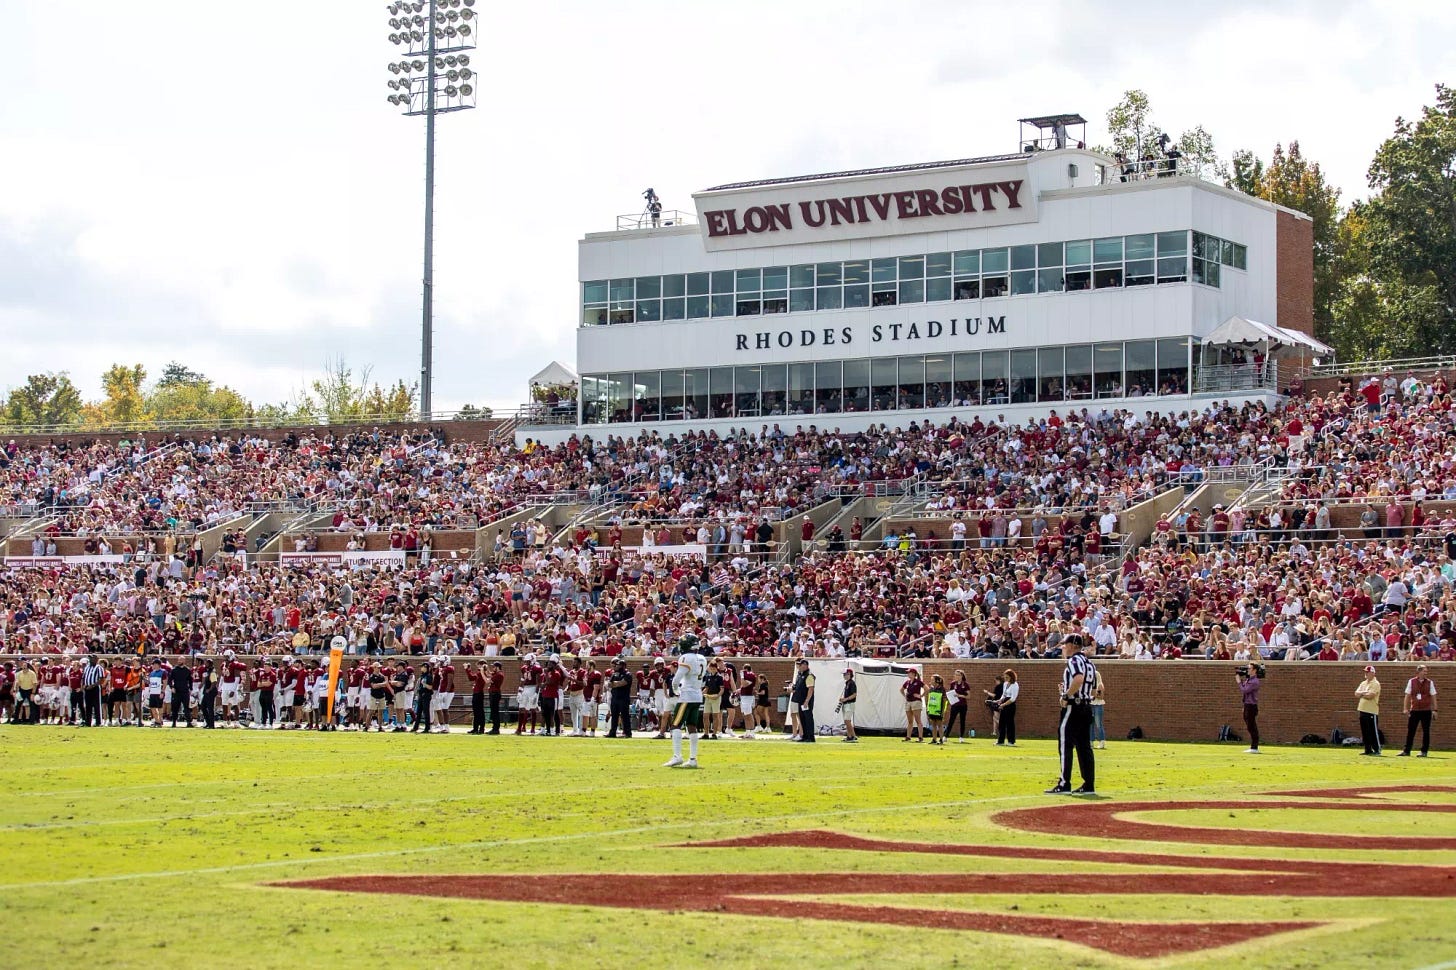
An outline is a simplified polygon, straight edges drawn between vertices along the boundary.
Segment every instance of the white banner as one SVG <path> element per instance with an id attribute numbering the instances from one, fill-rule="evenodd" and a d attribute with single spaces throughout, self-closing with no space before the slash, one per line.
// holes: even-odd
<path id="1" fill-rule="evenodd" d="M 6 556 L 5 563 L 9 566 L 48 566 L 65 564 L 70 565 L 88 565 L 119 564 L 123 562 L 123 557 L 119 555 L 81 555 L 77 556 Z"/>
<path id="2" fill-rule="evenodd" d="M 680 556 L 695 556 L 706 562 L 707 556 L 707 546 L 703 544 L 688 544 L 653 546 L 620 546 L 622 553 L 635 552 L 645 555 L 662 554 Z M 596 556 L 600 559 L 608 559 L 614 550 L 610 547 L 598 546 L 596 550 Z"/>
<path id="3" fill-rule="evenodd" d="M 407 558 L 404 550 L 389 549 L 373 551 L 361 550 L 333 552 L 280 552 L 280 562 L 286 564 L 305 565 L 311 563 L 334 564 L 370 562 L 394 562 L 402 565 Z"/>

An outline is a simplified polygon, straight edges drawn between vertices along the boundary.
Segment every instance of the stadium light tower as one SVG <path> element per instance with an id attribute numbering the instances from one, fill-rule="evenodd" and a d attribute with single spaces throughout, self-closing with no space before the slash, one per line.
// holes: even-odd
<path id="1" fill-rule="evenodd" d="M 389 103 L 400 107 L 404 115 L 426 117 L 426 133 L 422 332 L 420 387 L 420 412 L 422 420 L 428 420 L 432 405 L 433 237 L 435 130 L 436 114 L 475 108 L 479 79 L 470 67 L 469 51 L 474 50 L 478 18 L 474 8 L 476 0 L 401 0 L 388 5 L 390 42 L 403 51 L 404 57 L 389 64 Z"/>

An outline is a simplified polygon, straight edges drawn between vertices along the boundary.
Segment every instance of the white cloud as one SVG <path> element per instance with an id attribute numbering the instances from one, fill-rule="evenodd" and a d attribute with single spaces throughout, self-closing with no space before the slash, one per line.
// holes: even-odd
<path id="1" fill-rule="evenodd" d="M 482 107 L 440 121 L 436 281 L 436 404 L 520 402 L 526 378 L 549 359 L 574 360 L 576 239 L 640 205 L 638 193 L 651 183 L 670 207 L 690 207 L 692 190 L 735 179 L 998 152 L 1014 146 L 1018 115 L 1080 109 L 1098 140 L 1102 114 L 1129 86 L 1148 89 L 1158 118 L 1174 131 L 1204 123 L 1225 153 L 1297 138 L 1350 198 L 1362 194 L 1367 161 L 1398 115 L 1414 116 L 1431 99 L 1456 35 L 1456 3 L 1302 3 L 1148 7 L 1035 0 L 1008 7 L 932 0 L 891 5 L 751 2 L 720 5 L 655 2 L 486 5 L 480 56 Z M 0 388 L 38 369 L 67 369 L 92 394 L 107 363 L 140 360 L 155 371 L 175 357 L 261 400 L 282 400 L 341 352 L 385 381 L 418 376 L 422 127 L 386 104 L 385 6 L 326 0 L 288 6 L 154 2 L 145 10 L 94 0 L 0 0 L 11 52 L 0 64 L 0 157 L 6 160 L 7 191 L 0 193 L 0 325 L 7 338 Z"/>

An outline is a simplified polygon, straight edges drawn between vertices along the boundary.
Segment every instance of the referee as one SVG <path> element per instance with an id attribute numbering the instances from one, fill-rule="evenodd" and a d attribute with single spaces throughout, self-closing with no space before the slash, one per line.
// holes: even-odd
<path id="1" fill-rule="evenodd" d="M 99 663 L 96 654 L 90 654 L 83 672 L 82 719 L 82 727 L 101 726 L 101 686 L 107 675 L 107 670 Z"/>
<path id="2" fill-rule="evenodd" d="M 1062 641 L 1062 655 L 1066 659 L 1061 688 L 1061 716 L 1059 726 L 1060 775 L 1056 785 L 1047 790 L 1046 794 L 1095 794 L 1095 768 L 1091 734 L 1093 715 L 1091 704 L 1096 677 L 1094 665 L 1083 653 L 1084 637 L 1075 633 Z M 1083 783 L 1080 788 L 1072 789 L 1070 783 L 1074 748 Z"/>

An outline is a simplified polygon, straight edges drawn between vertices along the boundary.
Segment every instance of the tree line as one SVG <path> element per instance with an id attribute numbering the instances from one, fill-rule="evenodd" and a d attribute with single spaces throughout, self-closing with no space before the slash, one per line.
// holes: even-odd
<path id="1" fill-rule="evenodd" d="M 256 425 L 271 426 L 291 424 L 346 423 L 352 420 L 409 420 L 417 414 L 418 386 L 399 381 L 387 387 L 373 381 L 368 367 L 357 373 L 342 359 L 331 362 L 323 374 L 285 403 L 254 403 L 232 388 L 175 361 L 168 364 L 157 379 L 149 382 L 146 368 L 140 364 L 113 364 L 101 376 L 102 396 L 87 401 L 65 371 L 29 375 L 23 384 L 10 390 L 0 412 L 0 425 L 13 432 L 24 429 L 91 430 L 120 426 L 141 428 L 182 424 Z M 489 418 L 490 410 L 466 405 L 456 417 L 462 420 Z"/>
<path id="2" fill-rule="evenodd" d="M 1329 183 L 1318 161 L 1304 155 L 1297 140 L 1275 145 L 1267 159 L 1247 149 L 1235 151 L 1226 164 L 1215 152 L 1213 137 L 1200 125 L 1169 141 L 1178 146 L 1185 164 L 1237 191 L 1306 213 L 1313 220 L 1315 335 L 1336 349 L 1340 360 L 1389 359 L 1456 353 L 1456 88 L 1438 84 L 1434 103 L 1423 108 L 1419 120 L 1396 119 L 1393 132 L 1377 149 L 1367 171 L 1368 198 L 1342 206 L 1340 188 Z M 1155 144 L 1163 131 L 1153 120 L 1148 95 L 1132 89 L 1106 115 L 1112 145 L 1103 151 L 1136 157 L 1144 147 Z"/>

